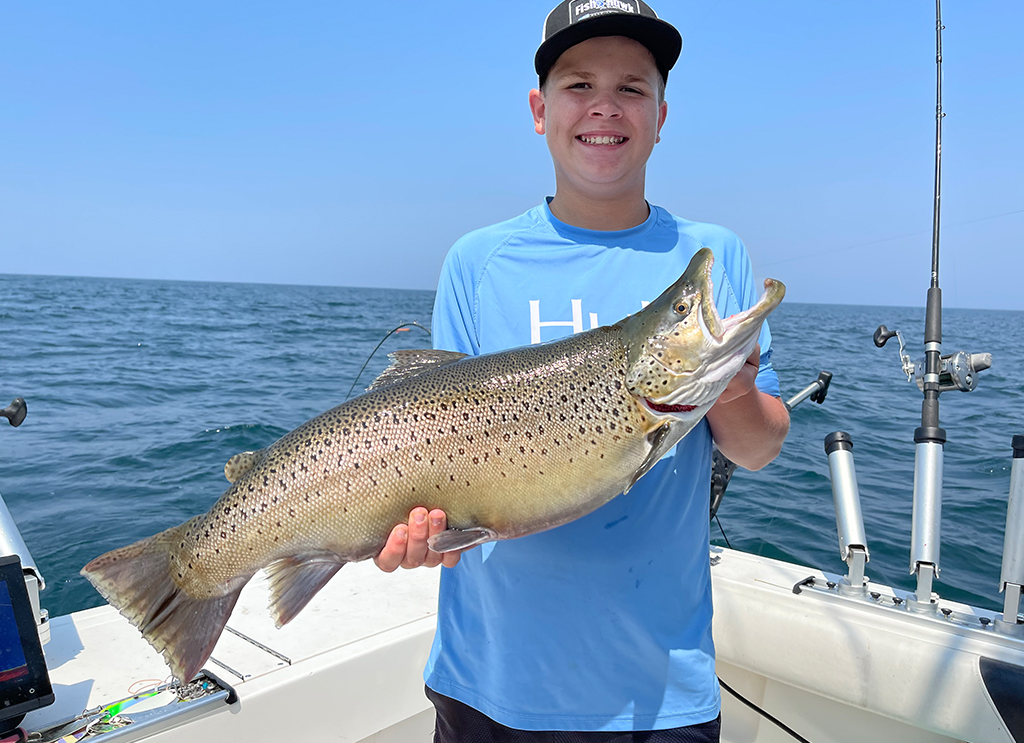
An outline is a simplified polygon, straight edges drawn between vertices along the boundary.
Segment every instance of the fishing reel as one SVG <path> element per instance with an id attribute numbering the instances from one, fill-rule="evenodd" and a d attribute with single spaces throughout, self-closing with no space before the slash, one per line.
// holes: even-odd
<path id="1" fill-rule="evenodd" d="M 939 392 L 954 390 L 969 392 L 977 387 L 977 373 L 991 367 L 992 361 L 991 353 L 970 353 L 962 351 L 957 351 L 951 354 L 941 356 L 939 370 Z M 900 346 L 899 352 L 903 370 L 909 382 L 916 381 L 918 388 L 923 391 L 924 387 L 925 363 L 923 359 L 913 361 L 906 352 L 904 339 L 899 330 L 891 331 L 884 325 L 880 325 L 873 334 L 873 340 L 876 346 L 881 348 L 894 336 L 898 339 Z"/>

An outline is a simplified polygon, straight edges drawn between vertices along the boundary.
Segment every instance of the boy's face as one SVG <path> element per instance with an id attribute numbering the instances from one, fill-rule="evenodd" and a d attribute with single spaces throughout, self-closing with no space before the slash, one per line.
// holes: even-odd
<path id="1" fill-rule="evenodd" d="M 639 187 L 642 197 L 646 164 L 667 115 L 667 105 L 659 99 L 659 76 L 652 55 L 642 44 L 625 37 L 594 37 L 572 47 L 562 54 L 550 71 L 543 91 L 531 90 L 530 103 L 537 133 L 545 135 L 554 162 L 558 191 L 567 189 L 582 197 L 605 198 L 628 194 Z"/>

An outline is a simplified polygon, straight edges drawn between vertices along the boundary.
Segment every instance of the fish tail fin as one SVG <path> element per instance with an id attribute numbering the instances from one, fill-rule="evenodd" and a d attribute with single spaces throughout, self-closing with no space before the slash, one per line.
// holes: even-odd
<path id="1" fill-rule="evenodd" d="M 318 552 L 309 554 L 290 556 L 273 562 L 267 568 L 270 592 L 270 608 L 278 629 L 290 622 L 346 563 L 334 552 Z"/>
<path id="2" fill-rule="evenodd" d="M 180 542 L 191 522 L 186 523 L 127 546 L 106 553 L 89 562 L 81 571 L 105 599 L 142 632 L 143 636 L 165 659 L 176 679 L 185 684 L 197 674 L 208 659 L 248 578 L 232 580 L 227 594 L 205 598 L 197 598 L 190 595 L 175 582 L 172 572 L 172 547 Z"/>

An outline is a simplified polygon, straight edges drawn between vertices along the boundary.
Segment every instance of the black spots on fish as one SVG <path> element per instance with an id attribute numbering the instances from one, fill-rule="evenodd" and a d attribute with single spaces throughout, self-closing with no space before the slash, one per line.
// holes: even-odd
<path id="1" fill-rule="evenodd" d="M 222 530 L 220 533 L 221 538 L 223 539 L 227 539 L 227 532 Z"/>
<path id="2" fill-rule="evenodd" d="M 357 462 L 356 461 L 353 465 L 355 469 L 359 469 L 360 468 L 360 464 Z"/>
<path id="3" fill-rule="evenodd" d="M 473 457 L 472 458 L 472 462 L 474 465 L 478 465 L 480 462 L 479 458 L 475 456 Z"/>

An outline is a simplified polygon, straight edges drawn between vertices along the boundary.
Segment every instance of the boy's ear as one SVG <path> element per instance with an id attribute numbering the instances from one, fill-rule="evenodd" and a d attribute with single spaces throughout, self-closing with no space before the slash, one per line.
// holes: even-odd
<path id="1" fill-rule="evenodd" d="M 529 103 L 534 121 L 535 131 L 541 135 L 545 134 L 545 105 L 543 93 L 538 89 L 532 89 L 529 94 Z"/>
<path id="2" fill-rule="evenodd" d="M 657 128 L 657 132 L 655 143 L 660 143 L 660 132 L 666 120 L 667 114 L 667 102 L 663 100 L 660 104 L 659 109 L 659 116 Z"/>

